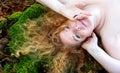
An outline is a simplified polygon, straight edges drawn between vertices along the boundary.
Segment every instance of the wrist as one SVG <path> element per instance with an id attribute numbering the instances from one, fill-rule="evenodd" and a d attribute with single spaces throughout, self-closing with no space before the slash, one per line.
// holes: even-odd
<path id="1" fill-rule="evenodd" d="M 96 55 L 100 54 L 100 47 L 99 46 L 95 46 L 93 47 L 88 48 L 90 49 L 86 49 L 88 53 L 92 55 L 92 54 Z"/>
<path id="2" fill-rule="evenodd" d="M 99 52 L 98 49 L 99 51 L 99 46 L 92 46 L 86 49 L 89 53 L 94 53 Z"/>

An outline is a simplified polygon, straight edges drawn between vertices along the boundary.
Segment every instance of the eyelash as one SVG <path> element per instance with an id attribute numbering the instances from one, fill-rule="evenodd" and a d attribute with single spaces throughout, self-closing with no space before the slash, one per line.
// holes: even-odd
<path id="1" fill-rule="evenodd" d="M 76 38 L 80 38 L 80 36 L 79 35 L 75 35 Z"/>
<path id="2" fill-rule="evenodd" d="M 70 29 L 68 28 L 70 27 L 66 26 L 67 29 Z"/>
<path id="3" fill-rule="evenodd" d="M 79 35 L 75 35 L 73 36 L 74 40 L 79 41 L 80 40 L 80 36 Z"/>
<path id="4" fill-rule="evenodd" d="M 75 35 L 76 39 L 80 39 L 80 36 L 76 34 Z M 70 27 L 66 26 L 67 29 L 70 29 L 68 28 Z"/>

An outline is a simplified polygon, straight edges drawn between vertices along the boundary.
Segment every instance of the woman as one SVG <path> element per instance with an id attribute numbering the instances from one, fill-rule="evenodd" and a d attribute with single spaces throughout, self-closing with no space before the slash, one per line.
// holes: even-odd
<path id="1" fill-rule="evenodd" d="M 69 22 L 66 18 L 60 15 L 59 14 L 49 10 L 48 11 L 44 16 L 34 20 L 29 20 L 23 25 L 20 26 L 25 28 L 25 31 L 24 31 L 22 36 L 25 37 L 26 41 L 19 47 L 14 50 L 15 51 L 14 55 L 17 57 L 19 57 L 21 55 L 27 55 L 31 57 L 29 58 L 36 59 L 36 57 L 38 61 L 41 60 L 39 61 L 45 60 L 44 64 L 47 61 L 49 61 L 49 63 L 44 65 L 45 67 L 49 69 L 50 70 L 46 72 L 49 73 L 81 73 L 88 72 L 90 67 L 88 65 L 90 65 L 92 62 L 93 66 L 91 69 L 93 70 L 92 72 L 99 70 L 101 70 L 101 66 L 98 64 L 97 64 L 95 60 L 93 62 L 93 60 L 88 54 L 86 57 L 86 52 L 82 49 L 76 47 L 69 47 L 63 44 L 60 39 L 59 34 L 64 28 L 66 29 Z M 89 60 L 90 63 L 84 62 Z M 86 65 L 86 63 L 89 64 L 87 65 Z M 97 66 L 97 70 L 96 68 Z M 85 71 L 84 69 L 85 67 Z"/>
<path id="2" fill-rule="evenodd" d="M 73 46 L 79 45 L 81 44 L 83 48 L 88 51 L 88 53 L 92 55 L 108 72 L 117 73 L 119 73 L 120 71 L 120 54 L 119 56 L 120 50 L 120 24 L 119 18 L 120 16 L 120 9 L 119 11 L 120 5 L 119 6 L 120 1 L 118 0 L 109 0 L 111 1 L 105 0 L 68 0 L 54 0 L 54 3 L 53 0 L 38 0 L 38 2 L 40 2 L 66 17 L 73 20 L 76 19 L 78 20 L 74 21 L 70 21 L 70 25 L 69 23 L 65 30 L 61 31 L 59 35 L 63 43 L 68 46 L 72 45 Z M 97 34 L 101 39 L 104 49 L 104 50 L 100 47 L 98 46 L 97 42 L 97 38 L 95 34 Z M 91 16 L 88 15 L 90 14 L 82 11 L 82 10 L 90 12 Z M 83 42 L 87 37 L 89 37 L 84 43 Z M 79 13 L 78 11 L 78 7 L 80 8 Z M 80 11 L 83 14 L 79 14 Z M 69 9 L 67 8 L 72 7 Z M 74 10 L 77 9 L 77 11 Z M 82 45 L 81 42 L 83 43 Z M 82 17 L 84 18 L 81 18 Z M 72 23 L 74 24 L 71 24 Z"/>

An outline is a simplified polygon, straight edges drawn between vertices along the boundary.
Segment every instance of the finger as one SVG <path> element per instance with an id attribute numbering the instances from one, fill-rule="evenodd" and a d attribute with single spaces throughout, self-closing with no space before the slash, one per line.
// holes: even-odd
<path id="1" fill-rule="evenodd" d="M 77 15 L 73 18 L 78 20 L 82 19 L 85 19 L 89 17 L 86 15 L 80 14 L 78 15 Z"/>
<path id="2" fill-rule="evenodd" d="M 91 13 L 85 11 L 81 11 L 80 13 L 73 16 L 73 18 L 77 19 L 81 19 L 86 18 L 89 16 L 91 16 Z"/>
<path id="3" fill-rule="evenodd" d="M 75 6 L 81 9 L 82 8 L 86 6 L 87 5 L 83 2 L 82 2 L 75 4 Z"/>
<path id="4" fill-rule="evenodd" d="M 96 35 L 93 31 L 92 36 L 92 37 L 96 37 Z"/>
<path id="5" fill-rule="evenodd" d="M 81 10 L 81 14 L 88 15 L 86 16 L 91 16 L 91 13 L 90 12 L 82 11 Z"/>
<path id="6" fill-rule="evenodd" d="M 78 15 L 77 14 L 72 17 L 75 18 L 78 16 Z"/>
<path id="7" fill-rule="evenodd" d="M 84 15 L 80 15 L 76 16 L 76 20 L 77 18 L 78 20 L 88 18 L 88 16 Z"/>
<path id="8" fill-rule="evenodd" d="M 93 37 L 96 42 L 98 39 L 95 33 L 93 31 L 92 35 L 92 39 Z"/>

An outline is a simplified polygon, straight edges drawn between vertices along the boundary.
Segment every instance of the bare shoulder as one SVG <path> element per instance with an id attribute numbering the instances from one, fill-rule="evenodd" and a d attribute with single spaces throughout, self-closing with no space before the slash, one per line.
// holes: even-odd
<path id="1" fill-rule="evenodd" d="M 110 36 L 106 38 L 103 38 L 102 41 L 104 48 L 108 54 L 114 58 L 119 59 L 120 61 L 120 35 L 115 35 L 117 36 L 110 37 Z"/>

